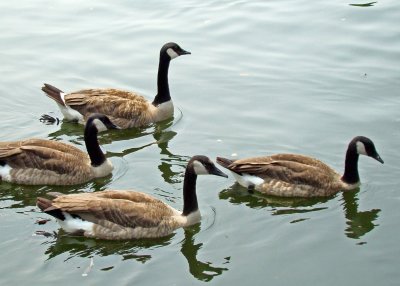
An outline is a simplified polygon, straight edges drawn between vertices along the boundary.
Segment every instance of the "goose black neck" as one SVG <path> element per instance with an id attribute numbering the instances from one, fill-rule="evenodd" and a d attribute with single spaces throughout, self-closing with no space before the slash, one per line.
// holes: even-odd
<path id="1" fill-rule="evenodd" d="M 155 106 L 159 106 L 158 105 L 168 101 L 171 100 L 169 88 L 168 77 L 168 73 L 170 61 L 171 60 L 169 56 L 165 53 L 161 53 L 160 56 L 157 81 L 157 88 L 158 90 L 153 102 L 151 103 Z"/>
<path id="2" fill-rule="evenodd" d="M 86 126 L 84 134 L 84 138 L 86 146 L 87 151 L 91 161 L 91 165 L 95 167 L 100 165 L 105 162 L 106 159 L 99 145 L 97 137 L 98 131 L 96 127 L 90 122 L 88 122 Z"/>
<path id="3" fill-rule="evenodd" d="M 186 216 L 195 211 L 198 210 L 198 204 L 196 192 L 196 184 L 197 176 L 194 171 L 193 168 L 188 167 L 186 170 L 184 179 L 183 190 L 183 196 L 184 202 L 183 211 L 182 215 Z"/>
<path id="4" fill-rule="evenodd" d="M 352 184 L 358 183 L 360 181 L 359 177 L 358 168 L 358 163 L 359 155 L 357 152 L 356 146 L 355 144 L 350 144 L 346 153 L 345 166 L 344 175 L 343 173 L 342 179 L 345 183 Z"/>

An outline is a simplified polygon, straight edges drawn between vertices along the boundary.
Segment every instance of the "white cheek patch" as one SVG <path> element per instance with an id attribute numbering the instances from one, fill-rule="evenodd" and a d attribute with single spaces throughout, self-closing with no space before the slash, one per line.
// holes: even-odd
<path id="1" fill-rule="evenodd" d="M 358 154 L 367 155 L 368 155 L 366 151 L 365 145 L 362 142 L 358 141 L 356 142 L 357 152 Z"/>
<path id="2" fill-rule="evenodd" d="M 202 163 L 196 160 L 193 163 L 195 173 L 198 175 L 205 175 L 209 174 L 207 170 Z"/>
<path id="3" fill-rule="evenodd" d="M 173 59 L 179 56 L 172 48 L 168 48 L 167 50 L 167 54 L 169 55 L 171 59 Z"/>
<path id="4" fill-rule="evenodd" d="M 106 131 L 108 129 L 102 121 L 96 118 L 96 119 L 93 120 L 93 123 L 96 127 L 99 132 Z"/>

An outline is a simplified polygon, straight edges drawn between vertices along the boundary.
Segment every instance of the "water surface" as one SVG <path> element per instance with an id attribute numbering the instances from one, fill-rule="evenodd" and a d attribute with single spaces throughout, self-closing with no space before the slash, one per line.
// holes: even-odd
<path id="1" fill-rule="evenodd" d="M 113 131 L 101 134 L 99 140 L 116 167 L 112 176 L 74 187 L 29 187 L 0 183 L 1 254 L 0 285 L 70 285 L 74 283 L 133 285 L 242 285 L 251 281 L 253 285 L 342 285 L 398 285 L 400 200 L 398 160 L 400 85 L 400 5 L 395 1 L 362 2 L 330 1 L 113 1 L 40 1 L 1 2 L 0 67 L 1 141 L 33 137 L 63 140 L 84 149 L 82 127 L 66 122 L 55 125 L 44 125 L 38 120 L 44 112 L 60 116 L 57 106 L 39 90 L 43 82 L 48 82 L 65 91 L 94 87 L 112 87 L 135 90 L 150 98 L 155 95 L 159 48 L 166 42 L 174 41 L 193 54 L 173 60 L 170 67 L 170 89 L 176 108 L 174 119 L 139 130 Z M 385 164 L 363 157 L 359 163 L 362 186 L 357 191 L 322 199 L 283 199 L 248 193 L 230 178 L 202 177 L 198 178 L 198 197 L 203 219 L 201 223 L 161 239 L 111 242 L 65 236 L 53 220 L 41 226 L 36 221 L 49 218 L 35 207 L 35 198 L 53 190 L 68 193 L 97 191 L 107 189 L 137 189 L 151 194 L 178 208 L 182 208 L 182 183 L 184 167 L 191 156 L 196 154 L 244 157 L 284 152 L 301 153 L 317 157 L 341 172 L 347 143 L 356 135 L 365 135 L 373 140 Z M 57 234 L 49 237 L 32 235 L 39 230 Z"/>

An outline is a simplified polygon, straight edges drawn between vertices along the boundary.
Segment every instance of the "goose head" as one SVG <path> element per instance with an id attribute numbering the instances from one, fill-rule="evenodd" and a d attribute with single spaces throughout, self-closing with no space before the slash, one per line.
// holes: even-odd
<path id="1" fill-rule="evenodd" d="M 186 51 L 183 49 L 177 44 L 173 42 L 168 42 L 170 43 L 167 43 L 162 47 L 160 52 L 161 56 L 165 55 L 171 60 L 179 56 L 183 55 L 192 54 L 188 51 Z"/>
<path id="2" fill-rule="evenodd" d="M 352 140 L 350 144 L 354 144 L 356 148 L 357 154 L 369 156 L 383 164 L 384 162 L 380 156 L 377 152 L 374 144 L 371 139 L 368 138 L 363 136 L 357 136 Z"/>
<path id="3" fill-rule="evenodd" d="M 88 119 L 86 125 L 87 123 L 87 126 L 93 127 L 99 132 L 105 131 L 111 129 L 121 129 L 113 123 L 111 121 L 106 115 L 98 113 L 93 113 Z"/>
<path id="4" fill-rule="evenodd" d="M 193 169 L 194 173 L 197 175 L 214 175 L 218 176 L 225 177 L 227 178 L 228 176 L 216 167 L 214 163 L 207 157 L 202 155 L 198 155 L 192 157 L 188 164 L 188 167 Z"/>

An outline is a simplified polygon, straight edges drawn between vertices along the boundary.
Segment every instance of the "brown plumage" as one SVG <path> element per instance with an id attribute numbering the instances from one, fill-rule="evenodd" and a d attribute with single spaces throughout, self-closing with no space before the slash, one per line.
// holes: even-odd
<path id="1" fill-rule="evenodd" d="M 179 227 L 179 221 L 180 213 L 161 201 L 150 196 L 144 193 L 129 191 L 114 190 L 91 193 L 87 193 L 59 196 L 51 201 L 39 197 L 37 203 L 39 208 L 50 214 L 56 210 L 72 214 L 89 223 L 90 227 L 72 231 L 72 233 L 79 234 L 89 237 L 111 240 L 150 237 L 158 237 L 167 235 Z M 62 227 L 68 232 L 69 228 L 64 226 L 62 221 L 59 221 Z"/>
<path id="2" fill-rule="evenodd" d="M 162 121 L 172 116 L 174 110 L 169 90 L 168 79 L 168 71 L 170 60 L 178 56 L 191 53 L 184 50 L 174 43 L 167 43 L 161 48 L 157 82 L 158 92 L 153 101 L 149 101 L 142 96 L 134 92 L 109 88 L 103 89 L 86 89 L 66 94 L 59 89 L 46 83 L 42 88 L 46 95 L 56 101 L 59 106 L 62 113 L 67 120 L 77 121 L 83 124 L 92 113 L 101 113 L 107 115 L 113 123 L 123 129 L 128 128 L 145 126 L 151 123 Z"/>
<path id="3" fill-rule="evenodd" d="M 95 114 L 88 120 L 85 130 L 85 141 L 88 153 L 82 151 L 74 146 L 61 142 L 42 139 L 31 139 L 9 142 L 0 142 L 0 180 L 18 184 L 35 185 L 70 185 L 83 183 L 97 177 L 102 177 L 110 174 L 113 168 L 111 162 L 107 160 L 101 150 L 97 141 L 97 134 L 98 130 L 96 126 L 97 120 L 101 121 L 103 128 L 116 128 L 104 115 Z"/>
<path id="4" fill-rule="evenodd" d="M 256 190 L 266 194 L 285 197 L 310 197 L 329 196 L 340 191 L 349 190 L 359 187 L 359 178 L 357 164 L 359 154 L 367 155 L 383 163 L 383 161 L 377 153 L 374 145 L 370 139 L 362 136 L 357 136 L 350 143 L 346 154 L 345 171 L 343 175 L 341 175 L 324 163 L 316 159 L 307 156 L 295 154 L 278 154 L 270 156 L 258 157 L 237 160 L 233 160 L 217 157 L 217 163 L 231 171 L 235 177 L 239 184 L 247 188 Z"/>
<path id="5" fill-rule="evenodd" d="M 66 232 L 96 238 L 113 240 L 162 237 L 172 233 L 177 228 L 191 225 L 200 221 L 200 213 L 198 209 L 196 190 L 196 181 L 197 175 L 210 174 L 227 177 L 214 164 L 210 159 L 204 156 L 194 156 L 189 162 L 185 174 L 183 193 L 184 205 L 182 213 L 156 198 L 141 192 L 113 190 L 89 193 L 65 195 L 50 193 L 49 195 L 56 196 L 52 201 L 42 197 L 37 199 L 37 205 L 43 211 L 57 218 L 58 222 Z"/>
<path id="6" fill-rule="evenodd" d="M 90 162 L 89 156 L 77 148 L 61 142 L 39 139 L 30 139 L 26 140 L 11 142 L 0 142 L 0 161 L 5 163 L 11 168 L 8 178 L 4 175 L 0 177 L 1 180 L 19 184 L 38 185 L 38 184 L 63 185 L 70 183 L 74 184 L 86 181 L 85 178 L 91 177 Z"/>

